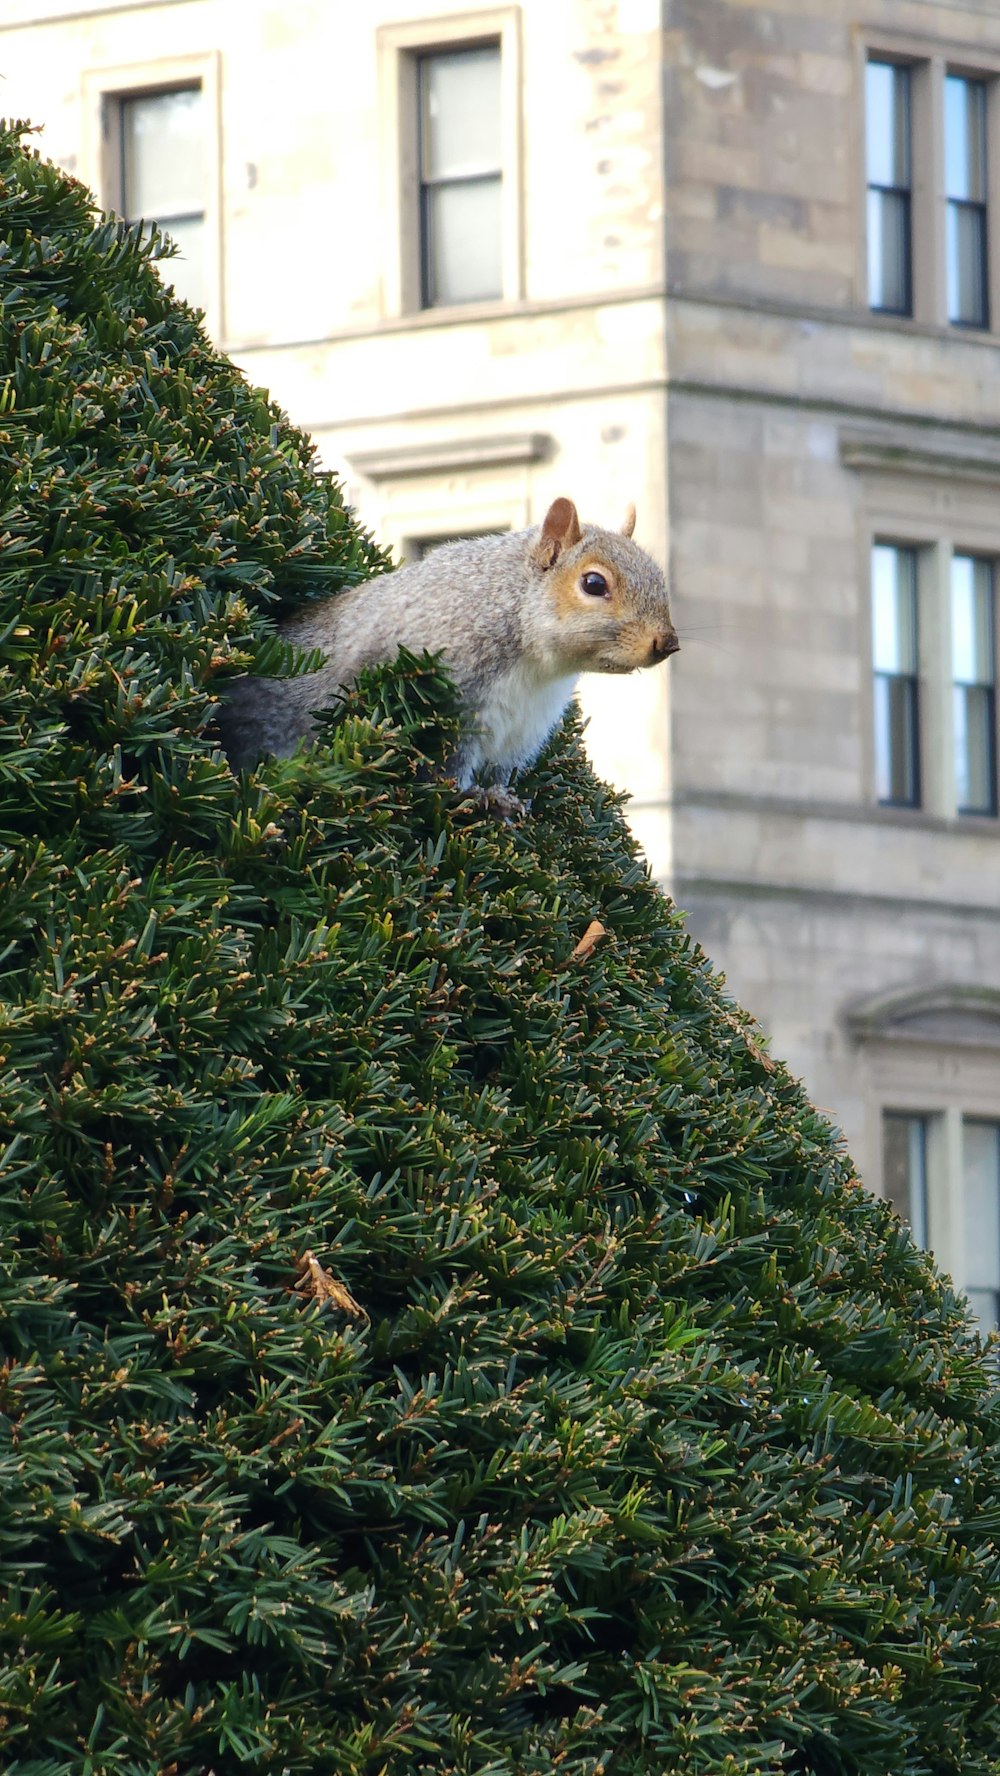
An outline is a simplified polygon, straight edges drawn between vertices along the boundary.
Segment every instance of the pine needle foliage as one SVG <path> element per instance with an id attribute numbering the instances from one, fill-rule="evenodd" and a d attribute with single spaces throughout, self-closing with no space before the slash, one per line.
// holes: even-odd
<path id="1" fill-rule="evenodd" d="M 154 268 L 158 243 L 94 212 L 84 190 L 30 153 L 15 129 L 0 138 L 0 1135 L 0 1732 L 4 1769 L 25 1776 L 288 1772 L 335 1776 L 779 1776 L 983 1776 L 1000 1768 L 998 1409 L 990 1372 L 951 1291 L 885 1208 L 864 1194 L 832 1132 L 731 1003 L 642 866 L 614 799 L 592 776 L 570 726 L 531 776 L 532 816 L 510 830 L 463 803 L 438 774 L 455 733 L 453 693 L 429 660 L 370 675 L 314 748 L 236 779 L 213 740 L 212 706 L 228 672 L 295 668 L 273 638 L 273 613 L 385 566 L 289 423 L 213 350 Z"/>

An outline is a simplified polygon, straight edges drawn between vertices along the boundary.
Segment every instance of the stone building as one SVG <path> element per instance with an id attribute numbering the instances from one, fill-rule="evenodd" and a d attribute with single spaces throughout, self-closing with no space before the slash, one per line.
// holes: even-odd
<path id="1" fill-rule="evenodd" d="M 705 945 L 821 1104 L 831 1107 L 868 1182 L 885 1188 L 971 1296 L 985 1323 L 996 1323 L 1000 1299 L 1000 827 L 997 820 L 996 559 L 1000 553 L 1000 338 L 1000 144 L 1000 7 L 912 0 L 676 0 L 664 39 L 667 242 L 666 350 L 670 553 L 681 635 L 692 633 L 671 688 L 673 886 Z"/>
<path id="2" fill-rule="evenodd" d="M 632 790 L 632 817 L 656 872 L 672 889 L 735 992 L 842 1127 L 868 1184 L 887 1191 L 993 1324 L 1000 1309 L 1000 821 L 997 814 L 996 561 L 1000 556 L 1000 7 L 992 0 L 540 0 L 494 5 L 380 0 L 46 0 L 4 0 L 0 28 L 3 109 L 45 125 L 42 147 L 126 215 L 156 218 L 181 244 L 177 286 L 203 304 L 213 336 L 312 433 L 369 524 L 405 557 L 440 538 L 532 523 L 559 492 L 609 525 L 635 500 L 639 539 L 670 566 L 683 652 L 667 671 L 586 685 L 591 750 L 599 767 Z"/>

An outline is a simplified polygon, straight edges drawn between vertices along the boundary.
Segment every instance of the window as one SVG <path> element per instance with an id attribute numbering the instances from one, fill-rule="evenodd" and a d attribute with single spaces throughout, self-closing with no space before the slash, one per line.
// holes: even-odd
<path id="1" fill-rule="evenodd" d="M 432 325 L 438 312 L 481 301 L 516 301 L 523 295 L 521 73 L 522 7 L 510 3 L 377 27 L 376 35 L 382 156 L 382 309 L 387 318 L 421 312 Z"/>
<path id="2" fill-rule="evenodd" d="M 965 1264 L 964 1287 L 983 1332 L 996 1328 L 1000 1322 L 1000 1123 L 967 1118 L 963 1120 L 962 1141 L 965 1239 Z"/>
<path id="3" fill-rule="evenodd" d="M 917 550 L 878 542 L 872 549 L 871 571 L 874 681 L 874 728 L 876 795 L 881 804 L 916 807 L 920 804 Z"/>
<path id="4" fill-rule="evenodd" d="M 956 553 L 951 561 L 951 625 L 954 725 L 955 798 L 958 813 L 992 815 L 997 813 L 997 773 L 994 614 L 994 571 L 991 562 Z"/>
<path id="5" fill-rule="evenodd" d="M 932 1192 L 937 1205 L 936 1232 L 947 1236 L 953 1223 L 957 1240 L 947 1241 L 952 1249 L 939 1256 L 967 1296 L 981 1333 L 1000 1328 L 1000 1122 L 945 1109 L 932 1115 L 889 1109 L 882 1113 L 882 1187 L 885 1198 L 909 1229 L 916 1244 L 929 1249 Z M 947 1130 L 953 1130 L 953 1148 Z"/>
<path id="6" fill-rule="evenodd" d="M 1000 1324 L 1000 989 L 971 978 L 938 978 L 936 982 L 885 987 L 850 1008 L 844 1020 L 857 1045 L 870 1110 L 868 1167 L 874 1184 L 910 1228 L 915 1242 L 933 1253 L 937 1263 L 967 1295 L 984 1330 Z"/>
<path id="7" fill-rule="evenodd" d="M 221 55 L 213 50 L 192 54 L 161 54 L 144 61 L 84 68 L 81 78 L 80 174 L 98 193 L 101 204 L 132 221 L 154 223 L 177 242 L 180 254 L 160 262 L 160 273 L 184 298 L 204 311 L 206 326 L 218 342 L 225 339 L 222 262 L 221 173 Z"/>
<path id="8" fill-rule="evenodd" d="M 944 49 L 929 55 L 918 37 L 907 43 L 895 35 L 881 46 L 869 45 L 864 64 L 866 204 L 864 298 L 870 311 L 939 326 L 988 329 L 992 310 L 1000 309 L 1000 283 L 990 262 L 991 226 L 990 206 L 998 199 L 988 175 L 997 102 L 992 88 L 1000 77 L 1000 60 L 979 70 L 963 65 L 967 52 L 952 66 Z"/>
<path id="9" fill-rule="evenodd" d="M 949 73 L 944 81 L 944 157 L 945 173 L 947 304 L 948 320 L 954 324 L 982 328 L 988 325 L 986 234 L 986 83 Z"/>
<path id="10" fill-rule="evenodd" d="M 928 1121 L 926 1117 L 902 1113 L 885 1112 L 882 1119 L 883 1139 L 883 1180 L 885 1195 L 899 1216 L 909 1227 L 915 1244 L 926 1247 L 928 1242 L 927 1193 L 927 1153 Z"/>
<path id="11" fill-rule="evenodd" d="M 907 67 L 873 59 L 868 62 L 866 73 L 866 152 L 867 174 L 868 299 L 871 309 L 904 315 L 911 313 L 911 287 L 910 208 L 911 200 L 910 75 Z"/>
<path id="12" fill-rule="evenodd" d="M 427 307 L 493 298 L 502 295 L 502 201 L 500 45 L 486 44 L 418 57 L 421 276 L 422 306 Z"/>
<path id="13" fill-rule="evenodd" d="M 162 265 L 163 276 L 187 300 L 199 308 L 206 306 L 205 232 L 206 174 L 202 87 L 187 86 L 169 90 L 119 95 L 113 102 L 117 125 L 117 143 L 119 203 L 126 220 L 153 222 L 177 244 L 180 253 Z"/>
<path id="14" fill-rule="evenodd" d="M 921 496 L 913 489 L 914 527 L 923 538 L 919 545 L 873 539 L 870 555 L 872 667 L 871 783 L 875 802 L 887 808 L 922 809 L 936 818 L 996 820 L 1000 812 L 1000 716 L 997 693 L 998 575 L 995 559 L 932 536 L 918 514 Z M 994 529 L 984 495 L 967 507 L 969 530 L 984 540 Z M 892 497 L 897 522 L 899 494 Z"/>

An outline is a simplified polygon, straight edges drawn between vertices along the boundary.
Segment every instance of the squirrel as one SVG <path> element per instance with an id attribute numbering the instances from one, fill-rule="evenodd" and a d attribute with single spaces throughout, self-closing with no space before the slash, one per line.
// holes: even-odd
<path id="1" fill-rule="evenodd" d="M 278 626 L 283 640 L 326 656 L 317 672 L 289 678 L 238 678 L 225 686 L 219 718 L 223 744 L 233 769 L 254 763 L 264 752 L 286 757 L 312 729 L 314 712 L 332 707 L 364 667 L 392 660 L 399 648 L 440 654 L 459 692 L 463 716 L 460 745 L 448 768 L 462 789 L 472 790 L 505 819 L 526 809 L 507 788 L 511 775 L 531 763 L 562 716 L 581 672 L 624 673 L 657 664 L 678 650 L 663 573 L 632 539 L 636 511 L 630 506 L 620 533 L 581 523 L 572 500 L 556 498 L 541 524 L 527 530 L 447 543 L 429 552 L 423 559 L 298 610 Z"/>

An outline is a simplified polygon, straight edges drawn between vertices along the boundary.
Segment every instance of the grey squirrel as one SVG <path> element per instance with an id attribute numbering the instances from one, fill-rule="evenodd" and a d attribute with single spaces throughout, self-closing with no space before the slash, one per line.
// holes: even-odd
<path id="1" fill-rule="evenodd" d="M 631 538 L 636 515 L 632 506 L 620 533 L 580 523 L 574 503 L 563 497 L 552 502 L 542 524 L 521 532 L 458 541 L 436 548 L 419 561 L 300 609 L 279 625 L 283 640 L 325 654 L 325 663 L 315 673 L 280 679 L 240 678 L 225 686 L 219 717 L 223 743 L 233 768 L 254 763 L 265 752 L 285 757 L 311 731 L 314 711 L 331 707 L 364 667 L 392 660 L 398 650 L 439 653 L 457 687 L 465 717 L 461 741 L 449 769 L 464 789 L 483 779 L 486 797 L 504 815 L 524 808 L 505 788 L 512 773 L 530 764 L 561 717 L 582 672 L 625 673 L 663 661 L 678 649 L 663 572 Z"/>

